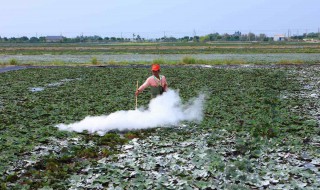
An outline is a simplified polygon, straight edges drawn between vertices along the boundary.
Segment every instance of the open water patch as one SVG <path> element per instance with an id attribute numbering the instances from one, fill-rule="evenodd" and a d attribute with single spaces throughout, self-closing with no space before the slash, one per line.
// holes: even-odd
<path id="1" fill-rule="evenodd" d="M 45 89 L 42 87 L 31 87 L 30 90 L 32 92 L 37 92 L 42 91 Z"/>
<path id="2" fill-rule="evenodd" d="M 18 70 L 25 69 L 28 67 L 26 66 L 9 66 L 7 67 L 0 67 L 0 73 L 4 73 L 5 72 Z"/>
<path id="3" fill-rule="evenodd" d="M 234 60 L 238 59 L 251 62 L 257 62 L 266 61 L 270 63 L 279 61 L 284 60 L 290 60 L 313 61 L 320 61 L 320 53 L 314 53 L 312 54 L 308 53 L 272 53 L 268 54 L 164 54 L 160 55 L 154 54 L 123 54 L 93 55 L 35 55 L 0 55 L 0 59 L 7 63 L 10 59 L 14 59 L 21 63 L 41 63 L 56 62 L 79 63 L 89 63 L 93 56 L 97 58 L 100 62 L 108 62 L 112 61 L 119 62 L 131 62 L 148 61 L 152 61 L 156 59 L 162 59 L 170 61 L 174 61 L 181 60 L 187 56 L 202 60 Z"/>
<path id="4" fill-rule="evenodd" d="M 46 89 L 46 87 L 58 87 L 68 82 L 70 82 L 76 80 L 81 80 L 81 78 L 76 78 L 74 79 L 63 79 L 60 81 L 52 83 L 46 84 L 45 87 L 31 87 L 28 89 L 32 92 L 38 92 L 42 91 Z"/>

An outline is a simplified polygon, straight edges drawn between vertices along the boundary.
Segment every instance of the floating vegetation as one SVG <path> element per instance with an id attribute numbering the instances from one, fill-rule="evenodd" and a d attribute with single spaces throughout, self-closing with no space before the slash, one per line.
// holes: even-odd
<path id="1" fill-rule="evenodd" d="M 141 130 L 123 131 L 111 131 L 101 136 L 84 130 L 80 133 L 60 131 L 54 126 L 60 123 L 70 124 L 90 116 L 106 115 L 121 110 L 129 110 L 135 107 L 134 94 L 136 80 L 143 81 L 150 75 L 149 70 L 144 68 L 86 68 L 82 67 L 66 68 L 40 68 L 6 72 L 0 75 L 0 122 L 0 175 L 1 189 L 225 189 L 320 189 L 319 152 L 320 141 L 319 114 L 320 106 L 317 98 L 319 91 L 320 67 L 316 65 L 282 66 L 243 66 L 223 66 L 215 68 L 200 67 L 169 67 L 161 70 L 168 80 L 170 88 L 179 89 L 182 101 L 186 102 L 200 91 L 208 93 L 202 122 L 185 122 L 172 126 Z M 139 105 L 148 106 L 150 99 L 149 93 L 142 93 L 139 97 Z M 31 92 L 29 86 L 46 88 L 39 93 Z"/>
<path id="2" fill-rule="evenodd" d="M 305 188 L 310 185 L 319 185 L 317 174 L 318 174 L 319 158 L 310 155 L 303 157 L 299 156 L 307 153 L 299 152 L 294 153 L 290 151 L 286 152 L 278 145 L 276 141 L 270 140 L 268 146 L 265 139 L 255 140 L 248 134 L 244 133 L 237 134 L 228 132 L 224 130 L 215 130 L 215 134 L 195 132 L 193 128 L 187 128 L 190 132 L 189 138 L 184 141 L 176 142 L 178 134 L 176 129 L 169 130 L 165 134 L 159 130 L 161 136 L 152 136 L 144 140 L 133 139 L 129 144 L 122 147 L 122 154 L 117 155 L 118 159 L 113 162 L 109 159 L 104 158 L 98 161 L 98 164 L 85 168 L 86 174 L 74 175 L 69 178 L 71 188 L 101 188 L 106 187 L 110 188 L 131 189 L 208 189 L 228 189 L 233 187 L 260 188 L 265 188 L 276 189 L 288 187 Z M 247 146 L 244 141 L 252 142 L 253 139 L 259 148 L 250 153 L 250 148 L 240 154 L 239 146 Z M 215 140 L 215 144 L 209 143 L 213 137 Z M 305 159 L 313 160 L 306 165 Z M 288 176 L 293 176 L 295 180 L 290 179 Z M 243 141 L 238 141 L 241 137 Z"/>
<path id="3" fill-rule="evenodd" d="M 2 109 L 4 105 L 2 99 L 0 97 L 0 111 Z"/>

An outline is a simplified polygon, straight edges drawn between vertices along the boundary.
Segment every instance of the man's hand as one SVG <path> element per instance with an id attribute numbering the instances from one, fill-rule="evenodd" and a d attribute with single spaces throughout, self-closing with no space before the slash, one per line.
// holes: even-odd
<path id="1" fill-rule="evenodd" d="M 136 90 L 135 95 L 136 96 L 138 96 L 140 92 L 138 91 L 140 90 Z"/>

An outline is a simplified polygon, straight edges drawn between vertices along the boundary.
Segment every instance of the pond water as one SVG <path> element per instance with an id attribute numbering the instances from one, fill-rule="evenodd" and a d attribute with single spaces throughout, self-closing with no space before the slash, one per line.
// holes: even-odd
<path id="1" fill-rule="evenodd" d="M 65 83 L 70 82 L 74 80 L 81 80 L 81 78 L 76 78 L 74 79 L 63 79 L 57 82 L 50 83 L 45 85 L 47 87 L 58 87 L 64 84 Z M 37 92 L 45 90 L 45 87 L 31 87 L 28 89 L 32 92 Z M 21 69 L 23 69 L 22 67 Z"/>
<path id="2" fill-rule="evenodd" d="M 132 54 L 110 55 L 48 55 L 50 54 L 44 55 L 0 55 L 0 60 L 3 62 L 7 62 L 11 59 L 16 59 L 20 63 L 25 63 L 58 62 L 81 63 L 86 63 L 91 62 L 92 57 L 96 57 L 98 61 L 105 62 L 113 61 L 117 62 L 122 61 L 129 61 L 127 62 L 136 61 L 152 61 L 156 59 L 162 59 L 172 61 L 182 60 L 182 58 L 187 56 L 192 57 L 196 59 L 209 60 L 233 60 L 256 61 L 264 61 L 271 62 L 283 60 L 290 60 L 313 61 L 320 61 L 320 54 L 316 53 L 312 54 L 304 53 L 289 53 L 287 54 L 165 54 L 161 55 L 155 54 Z"/>
<path id="3" fill-rule="evenodd" d="M 42 91 L 45 89 L 42 87 L 34 87 L 30 88 L 31 93 L 32 92 L 37 92 Z"/>

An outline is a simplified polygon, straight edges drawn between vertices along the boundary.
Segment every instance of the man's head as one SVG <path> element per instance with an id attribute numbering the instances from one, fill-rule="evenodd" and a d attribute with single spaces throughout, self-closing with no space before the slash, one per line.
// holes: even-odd
<path id="1" fill-rule="evenodd" d="M 160 65 L 158 64 L 152 64 L 152 68 L 151 69 L 154 76 L 159 77 L 160 69 Z"/>
<path id="2" fill-rule="evenodd" d="M 152 64 L 152 71 L 160 71 L 160 65 L 158 64 Z"/>

